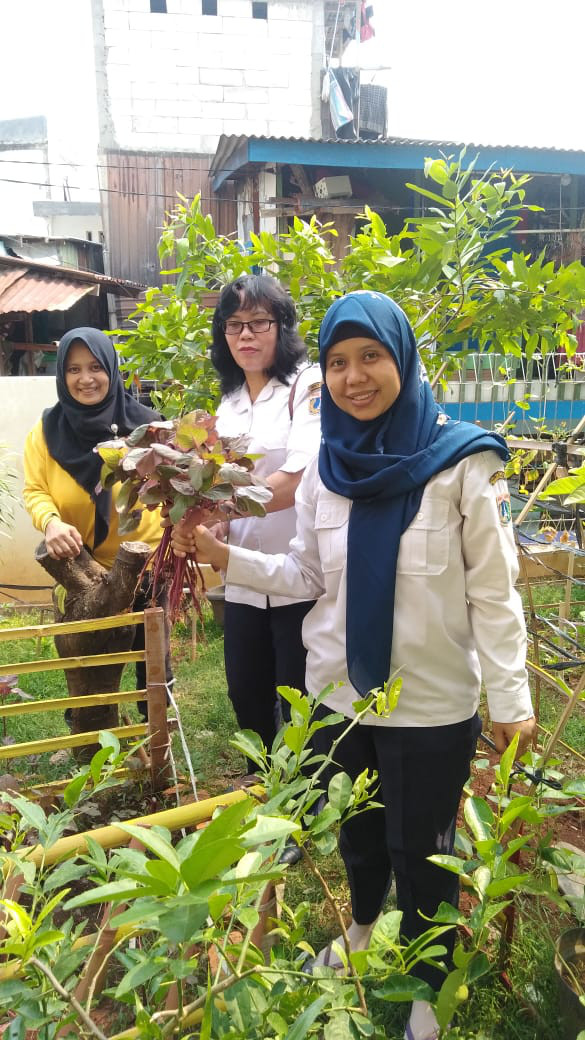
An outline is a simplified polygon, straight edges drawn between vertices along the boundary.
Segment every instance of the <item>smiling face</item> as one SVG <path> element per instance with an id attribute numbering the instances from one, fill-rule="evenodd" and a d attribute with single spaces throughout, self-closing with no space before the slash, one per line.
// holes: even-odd
<path id="1" fill-rule="evenodd" d="M 86 405 L 93 405 L 101 403 L 107 395 L 109 388 L 109 377 L 100 364 L 85 344 L 80 340 L 74 340 L 67 353 L 65 364 L 65 380 L 67 388 L 72 398 L 79 403 Z"/>
<path id="2" fill-rule="evenodd" d="M 386 348 L 378 341 L 364 335 L 340 341 L 334 344 L 327 352 L 325 380 L 333 401 L 341 410 L 362 421 L 376 418 L 389 409 L 397 400 L 401 387 L 400 377 L 396 363 Z"/>

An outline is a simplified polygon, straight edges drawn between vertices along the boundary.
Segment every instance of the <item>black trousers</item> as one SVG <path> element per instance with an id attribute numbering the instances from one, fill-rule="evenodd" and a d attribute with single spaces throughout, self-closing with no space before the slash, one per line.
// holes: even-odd
<path id="1" fill-rule="evenodd" d="M 467 780 L 481 726 L 478 715 L 454 725 L 423 728 L 358 725 L 340 744 L 336 753 L 336 764 L 354 780 L 365 768 L 378 773 L 380 788 L 375 799 L 383 803 L 383 808 L 367 810 L 342 826 L 339 847 L 346 868 L 351 894 L 353 918 L 360 924 L 371 923 L 383 908 L 393 874 L 396 882 L 397 908 L 402 911 L 402 932 L 404 939 L 412 940 L 431 926 L 418 912 L 432 917 L 442 901 L 458 906 L 459 888 L 457 875 L 428 862 L 427 857 L 437 853 L 452 854 L 458 809 L 463 787 Z M 318 751 L 325 754 L 347 725 L 343 723 L 319 730 L 314 739 Z M 445 978 L 441 972 L 421 963 L 414 973 L 436 990 Z M 447 946 L 450 960 L 455 940 L 454 932 L 447 932 L 438 942 Z M 318 718 L 332 713 L 321 706 L 317 711 Z"/>
<path id="2" fill-rule="evenodd" d="M 314 602 L 301 602 L 278 607 L 268 605 L 266 609 L 226 601 L 224 617 L 224 657 L 229 696 L 241 729 L 251 729 L 259 733 L 265 745 L 270 749 L 280 723 L 281 714 L 287 722 L 290 718 L 290 705 L 284 701 L 280 702 L 275 687 L 285 684 L 305 692 L 305 671 L 306 651 L 303 645 L 301 632 L 303 620 Z M 248 761 L 249 772 L 256 770 L 255 763 Z"/>

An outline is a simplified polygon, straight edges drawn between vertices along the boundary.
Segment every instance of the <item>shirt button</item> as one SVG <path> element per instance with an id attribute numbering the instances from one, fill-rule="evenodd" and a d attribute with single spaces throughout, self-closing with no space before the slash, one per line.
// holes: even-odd
<path id="1" fill-rule="evenodd" d="M 321 521 L 325 521 L 327 519 L 327 515 L 326 513 L 322 513 L 320 516 Z"/>
<path id="2" fill-rule="evenodd" d="M 424 517 L 424 513 L 423 512 L 419 512 L 417 515 L 417 519 L 421 521 Z"/>

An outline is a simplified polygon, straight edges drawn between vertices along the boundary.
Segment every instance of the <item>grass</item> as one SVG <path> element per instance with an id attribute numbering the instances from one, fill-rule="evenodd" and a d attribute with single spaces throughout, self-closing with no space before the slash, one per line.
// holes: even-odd
<path id="1" fill-rule="evenodd" d="M 509 973 L 514 993 L 508 991 L 496 972 L 472 988 L 469 1000 L 460 1008 L 454 1036 L 462 1040 L 482 1037 L 487 1040 L 557 1040 L 559 1010 L 552 963 L 552 948 L 545 936 L 559 928 L 558 920 L 545 926 L 529 902 L 518 920 Z M 227 695 L 223 666 L 223 634 L 210 615 L 206 619 L 206 639 L 199 641 L 196 660 L 191 660 L 190 626 L 180 622 L 174 627 L 172 648 L 176 680 L 174 691 L 200 792 L 215 794 L 229 786 L 235 776 L 246 771 L 243 757 L 228 745 L 236 723 Z M 301 864 L 288 874 L 285 899 L 292 907 L 305 900 L 311 905 L 306 938 L 317 950 L 339 932 L 330 909 L 316 881 Z M 67 732 L 61 713 L 43 713 L 7 720 L 8 735 L 16 741 Z M 58 765 L 51 763 L 49 754 L 32 759 L 13 760 L 2 768 L 38 781 L 54 779 L 56 775 L 70 775 L 74 770 L 73 758 Z M 367 996 L 387 1040 L 399 1040 L 403 1035 L 406 1007 L 380 1001 L 371 993 Z M 63 673 L 57 672 L 21 677 L 21 687 L 40 700 L 67 694 Z M 337 852 L 318 862 L 342 907 L 349 910 L 349 896 L 342 862 Z M 8 674 L 10 662 L 36 657 L 36 642 L 0 644 L 0 671 Z M 542 722 L 548 727 L 554 724 L 562 707 L 558 700 L 545 689 L 542 704 Z M 567 729 L 567 739 L 580 751 L 585 753 L 585 720 L 578 714 Z M 186 764 L 179 735 L 173 735 L 173 747 L 178 773 L 186 775 Z M 35 623 L 35 617 L 27 615 L 5 618 L 0 624 L 15 626 Z M 55 657 L 52 640 L 44 639 L 41 646 L 42 657 Z M 123 688 L 133 688 L 133 669 L 127 668 L 123 678 Z M 536 1019 L 523 1010 L 523 999 L 538 1009 Z"/>

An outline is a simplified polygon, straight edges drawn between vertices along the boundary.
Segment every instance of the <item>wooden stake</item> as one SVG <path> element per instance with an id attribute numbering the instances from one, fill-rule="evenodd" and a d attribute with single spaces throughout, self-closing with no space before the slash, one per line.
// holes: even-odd
<path id="1" fill-rule="evenodd" d="M 150 756 L 152 785 L 154 791 L 162 790 L 169 785 L 169 736 L 167 720 L 166 673 L 165 668 L 165 623 L 164 610 L 159 607 L 145 609 L 145 640 L 147 687 L 148 721 L 150 740 L 149 750 Z"/>

